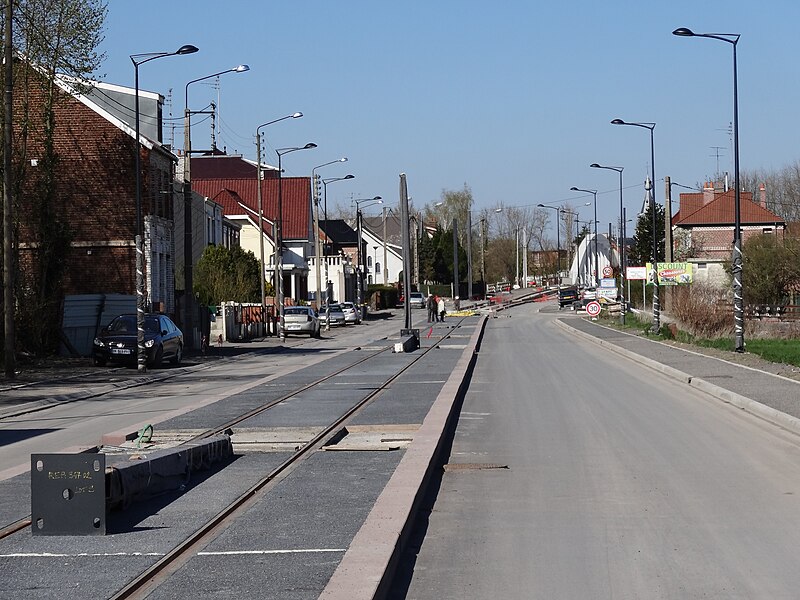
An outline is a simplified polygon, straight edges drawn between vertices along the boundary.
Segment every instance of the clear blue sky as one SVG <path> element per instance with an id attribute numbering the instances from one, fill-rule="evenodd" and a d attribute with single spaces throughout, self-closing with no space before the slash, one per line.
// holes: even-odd
<path id="1" fill-rule="evenodd" d="M 798 159 L 800 71 L 800 4 L 795 0 L 746 1 L 716 0 L 531 2 L 512 0 L 494 3 L 463 0 L 387 2 L 371 0 L 331 2 L 194 1 L 110 1 L 102 72 L 107 82 L 133 86 L 134 73 L 129 54 L 173 50 L 188 42 L 201 48 L 197 54 L 164 58 L 140 67 L 141 89 L 174 94 L 173 115 L 182 116 L 185 82 L 246 62 L 251 71 L 221 77 L 219 146 L 255 159 L 255 127 L 298 110 L 306 116 L 267 127 L 269 149 L 317 143 L 319 148 L 283 157 L 287 174 L 308 176 L 314 166 L 346 156 L 350 161 L 319 170 L 326 178 L 353 173 L 357 179 L 329 187 L 329 203 L 346 203 L 349 198 L 382 196 L 389 205 L 397 205 L 400 173 L 407 173 L 409 193 L 418 207 L 438 200 L 442 190 L 471 186 L 478 209 L 502 202 L 509 206 L 587 201 L 568 188 L 598 188 L 598 221 L 616 221 L 619 211 L 618 178 L 614 172 L 589 169 L 590 162 L 625 167 L 625 202 L 629 217 L 640 209 L 650 161 L 648 130 L 609 125 L 611 118 L 655 122 L 656 177 L 692 186 L 716 172 L 715 147 L 720 147 L 719 170 L 733 172 L 733 155 L 727 130 L 732 118 L 732 45 L 709 39 L 675 37 L 671 30 L 685 25 L 697 32 L 738 33 L 741 168 L 780 168 Z M 189 105 L 194 111 L 205 107 L 218 94 L 210 85 L 192 84 Z M 209 122 L 192 126 L 194 148 L 210 145 Z M 181 123 L 175 133 L 176 148 L 183 147 Z M 663 183 L 659 180 L 656 199 L 664 201 Z"/>

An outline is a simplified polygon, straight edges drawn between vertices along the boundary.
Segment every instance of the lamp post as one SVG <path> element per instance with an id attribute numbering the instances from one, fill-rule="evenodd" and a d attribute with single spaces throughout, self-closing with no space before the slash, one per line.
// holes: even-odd
<path id="1" fill-rule="evenodd" d="M 275 250 L 276 254 L 275 267 L 275 273 L 276 291 L 279 310 L 279 333 L 281 341 L 285 341 L 284 293 L 283 284 L 283 259 L 282 255 L 283 249 L 282 212 L 282 156 L 297 151 L 316 148 L 318 146 L 313 143 L 308 143 L 304 146 L 300 147 L 292 147 L 275 149 L 278 157 L 278 199 L 277 214 L 275 232 Z"/>
<path id="2" fill-rule="evenodd" d="M 377 266 L 377 250 L 380 246 L 373 246 L 374 255 L 373 258 L 373 275 L 374 275 L 373 279 L 376 284 L 377 282 L 377 277 L 378 273 Z"/>
<path id="3" fill-rule="evenodd" d="M 357 282 L 357 307 L 363 321 L 365 316 L 362 304 L 363 302 L 363 283 L 362 279 L 364 271 L 362 264 L 363 257 L 362 248 L 362 222 L 361 203 L 366 202 L 370 202 L 365 206 L 370 206 L 376 204 L 382 204 L 383 200 L 379 195 L 372 198 L 352 200 L 355 202 L 357 210 L 356 218 L 357 230 L 357 244 L 358 242 L 357 253 L 356 276 Z"/>
<path id="4" fill-rule="evenodd" d="M 299 118 L 303 117 L 303 112 L 297 112 L 259 125 L 256 129 L 257 163 L 257 196 L 259 219 L 260 262 L 260 271 L 261 317 L 266 331 L 266 325 L 265 274 L 264 239 L 263 222 L 264 218 L 262 180 L 261 141 L 261 135 L 260 131 L 267 126 L 291 118 Z"/>
<path id="5" fill-rule="evenodd" d="M 595 261 L 594 285 L 599 286 L 599 257 L 597 235 L 597 190 L 593 190 L 581 189 L 573 186 L 569 190 L 594 194 L 593 195 L 594 217 L 594 242 L 595 250 L 594 255 Z"/>
<path id="6" fill-rule="evenodd" d="M 560 224 L 559 220 L 561 207 L 542 204 L 541 203 L 536 206 L 543 208 L 551 209 L 556 211 L 556 223 L 557 245 L 557 255 L 556 268 L 557 286 L 560 290 L 560 284 L 561 280 L 560 273 Z"/>
<path id="7" fill-rule="evenodd" d="M 701 37 L 719 40 L 731 44 L 733 53 L 733 125 L 734 147 L 734 172 L 735 182 L 733 253 L 732 260 L 734 306 L 735 351 L 741 353 L 745 351 L 742 272 L 743 268 L 740 203 L 739 146 L 738 107 L 738 80 L 737 57 L 737 44 L 740 38 L 740 34 L 719 33 L 695 33 L 687 28 L 679 28 L 673 31 L 674 35 L 686 37 Z"/>
<path id="8" fill-rule="evenodd" d="M 321 257 L 320 240 L 319 217 L 319 211 L 320 193 L 319 184 L 322 180 L 316 173 L 317 169 L 330 165 L 342 162 L 347 162 L 347 156 L 336 160 L 327 162 L 312 168 L 312 186 L 314 213 L 315 258 L 316 270 L 315 268 L 316 284 L 316 300 L 317 310 L 319 311 L 321 300 Z"/>
<path id="9" fill-rule="evenodd" d="M 652 234 L 653 238 L 652 247 L 652 255 L 654 275 L 653 280 L 653 323 L 652 328 L 653 332 L 658 333 L 660 329 L 660 304 L 659 297 L 658 266 L 658 251 L 656 207 L 655 184 L 654 147 L 654 129 L 657 123 L 649 122 L 627 122 L 619 118 L 611 120 L 611 124 L 633 126 L 648 129 L 650 133 L 651 165 L 651 199 L 650 203 L 652 214 Z"/>
<path id="10" fill-rule="evenodd" d="M 605 169 L 617 172 L 619 176 L 620 214 L 620 241 L 619 245 L 620 255 L 620 299 L 621 303 L 620 318 L 620 323 L 625 326 L 626 314 L 626 304 L 624 291 L 625 289 L 626 269 L 625 250 L 625 228 L 624 215 L 623 192 L 623 173 L 624 167 L 604 166 L 597 163 L 592 163 L 589 168 Z"/>
<path id="11" fill-rule="evenodd" d="M 323 244 L 323 258 L 325 265 L 325 269 L 324 276 L 326 284 L 326 323 L 325 327 L 326 331 L 330 331 L 330 304 L 332 296 L 332 283 L 329 279 L 329 265 L 328 265 L 326 244 Z M 327 217 L 327 184 L 339 181 L 348 180 L 356 177 L 349 173 L 348 176 L 322 179 L 323 189 L 324 217 L 326 234 L 326 238 L 330 240 L 327 229 L 328 222 Z"/>
<path id="12" fill-rule="evenodd" d="M 188 99 L 189 86 L 194 83 L 218 76 L 227 73 L 239 73 L 249 71 L 249 65 L 242 64 L 235 67 L 192 80 L 186 83 L 185 90 L 184 139 L 184 258 L 184 295 L 185 299 L 183 331 L 186 347 L 194 348 L 193 323 L 194 319 L 193 266 L 192 239 L 193 235 L 191 175 L 191 112 L 189 108 Z"/>
<path id="13" fill-rule="evenodd" d="M 174 52 L 164 52 L 135 54 L 129 56 L 134 66 L 135 74 L 135 178 L 136 187 L 135 198 L 136 219 L 135 228 L 136 278 L 135 282 L 137 302 L 137 373 L 146 373 L 146 352 L 144 344 L 144 259 L 142 219 L 140 125 L 139 86 L 139 65 L 163 57 L 189 54 L 197 52 L 198 48 L 192 45 L 184 45 Z"/>

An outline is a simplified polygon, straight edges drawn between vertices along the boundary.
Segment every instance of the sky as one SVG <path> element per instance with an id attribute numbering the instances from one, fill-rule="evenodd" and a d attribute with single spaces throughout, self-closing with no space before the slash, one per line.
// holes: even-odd
<path id="1" fill-rule="evenodd" d="M 328 206 L 380 195 L 390 207 L 398 204 L 400 172 L 407 176 L 409 194 L 416 208 L 439 201 L 442 191 L 471 187 L 475 210 L 497 206 L 534 207 L 538 204 L 581 206 L 593 196 L 569 191 L 571 186 L 597 190 L 597 216 L 602 232 L 619 217 L 619 179 L 616 172 L 588 168 L 591 163 L 624 167 L 624 201 L 629 220 L 642 206 L 645 178 L 650 170 L 650 133 L 643 128 L 610 125 L 612 119 L 654 123 L 656 200 L 664 202 L 664 175 L 682 185 L 697 186 L 719 172 L 734 172 L 730 128 L 733 117 L 733 45 L 714 39 L 675 37 L 671 31 L 684 26 L 698 33 L 738 33 L 739 126 L 741 170 L 779 169 L 798 160 L 800 81 L 798 74 L 800 4 L 794 0 L 743 1 L 739 0 L 625 0 L 549 2 L 525 0 L 347 1 L 212 1 L 110 0 L 103 46 L 107 58 L 97 74 L 110 83 L 133 86 L 134 71 L 129 54 L 172 51 L 187 43 L 199 47 L 199 53 L 155 60 L 140 67 L 140 88 L 168 95 L 172 89 L 175 128 L 165 124 L 164 141 L 183 147 L 182 117 L 186 82 L 245 63 L 251 71 L 221 75 L 218 88 L 201 82 L 189 86 L 189 109 L 202 111 L 212 100 L 219 105 L 217 144 L 231 153 L 256 158 L 255 131 L 261 124 L 301 110 L 305 116 L 265 127 L 267 162 L 277 163 L 273 149 L 316 143 L 319 147 L 283 156 L 286 176 L 309 176 L 314 167 L 346 156 L 349 161 L 317 169 L 323 177 L 356 176 L 328 187 Z M 192 147 L 210 147 L 211 123 L 193 119 Z M 581 209 L 581 219 L 591 219 L 592 207 Z"/>

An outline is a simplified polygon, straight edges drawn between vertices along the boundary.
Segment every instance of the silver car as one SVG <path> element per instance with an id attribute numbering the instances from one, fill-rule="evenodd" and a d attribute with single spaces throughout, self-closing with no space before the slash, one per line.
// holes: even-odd
<path id="1" fill-rule="evenodd" d="M 304 334 L 313 337 L 320 337 L 320 321 L 314 309 L 307 306 L 288 306 L 284 308 L 285 332 L 287 335 L 292 334 Z"/>
<path id="2" fill-rule="evenodd" d="M 355 304 L 351 302 L 342 302 L 341 304 L 342 310 L 345 316 L 345 320 L 346 324 L 358 324 L 361 322 L 360 313 L 356 308 Z"/>
<path id="3" fill-rule="evenodd" d="M 345 315 L 340 304 L 332 304 L 327 307 L 323 305 L 320 310 L 319 317 L 321 323 L 326 324 L 327 322 L 327 316 L 326 312 L 329 312 L 330 316 L 330 326 L 346 325 L 346 320 Z"/>

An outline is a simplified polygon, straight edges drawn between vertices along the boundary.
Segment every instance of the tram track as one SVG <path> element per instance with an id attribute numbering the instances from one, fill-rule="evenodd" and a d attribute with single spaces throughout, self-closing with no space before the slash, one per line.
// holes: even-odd
<path id="1" fill-rule="evenodd" d="M 399 371 L 379 384 L 337 419 L 329 424 L 285 461 L 270 472 L 200 530 L 206 536 L 210 535 L 228 515 L 247 503 L 248 498 L 253 498 L 269 484 L 299 461 L 315 447 L 325 444 L 338 433 L 342 424 L 385 390 L 399 377 L 418 362 L 452 333 L 464 319 L 460 318 L 455 325 L 428 347 L 416 353 L 413 360 Z M 186 444 L 207 438 L 229 430 L 239 424 L 265 412 L 298 396 L 391 350 L 393 346 L 385 346 L 312 381 L 302 385 L 262 405 L 247 411 L 223 423 L 207 429 L 182 443 Z M 32 519 L 28 516 L 11 523 L 0 529 L 0 540 L 5 539 L 30 527 Z M 137 597 L 133 595 L 121 595 L 120 598 Z M 173 561 L 166 556 L 164 558 L 167 564 Z"/>
<path id="2" fill-rule="evenodd" d="M 280 477 L 287 474 L 318 447 L 323 446 L 337 435 L 346 422 L 384 392 L 396 380 L 420 361 L 450 335 L 450 331 L 415 356 L 413 360 L 373 389 L 325 427 L 310 440 L 296 450 L 284 461 L 259 480 L 215 516 L 114 595 L 110 600 L 124 600 L 144 598 L 166 581 L 194 556 L 241 516 L 267 493 L 272 484 Z M 389 350 L 387 347 L 323 377 L 263 406 L 243 414 L 225 424 L 202 433 L 196 439 L 210 436 L 244 421 L 357 366 Z M 456 327 L 464 320 L 460 319 Z"/>

